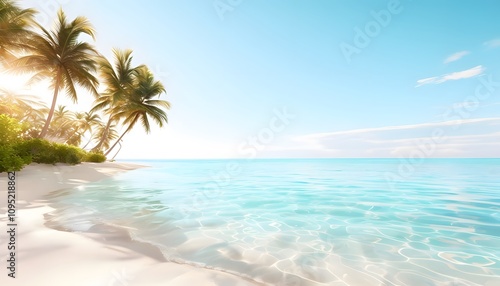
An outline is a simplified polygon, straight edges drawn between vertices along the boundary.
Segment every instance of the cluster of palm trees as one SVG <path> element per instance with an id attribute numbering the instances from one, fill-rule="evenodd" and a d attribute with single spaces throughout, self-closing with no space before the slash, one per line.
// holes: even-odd
<path id="1" fill-rule="evenodd" d="M 94 38 L 95 30 L 85 17 L 77 17 L 70 23 L 61 9 L 58 13 L 56 23 L 52 30 L 47 30 L 34 20 L 36 11 L 32 9 L 21 9 L 13 0 L 0 0 L 0 66 L 15 73 L 32 75 L 29 84 L 44 80 L 49 80 L 53 89 L 53 96 L 51 106 L 47 107 L 40 103 L 35 97 L 15 94 L 5 90 L 0 90 L 0 113 L 6 113 L 27 124 L 24 136 L 35 137 L 60 141 L 86 148 L 93 142 L 92 151 L 102 152 L 107 156 L 130 130 L 140 122 L 145 131 L 150 133 L 152 120 L 161 127 L 168 122 L 166 112 L 170 107 L 169 102 L 159 99 L 160 95 L 166 92 L 162 83 L 156 79 L 146 65 L 132 66 L 132 51 L 115 49 L 113 63 L 100 54 L 93 45 L 79 39 L 83 34 Z M 77 86 L 81 87 L 96 99 L 92 109 L 87 112 L 71 112 L 63 106 L 57 106 L 57 99 L 61 92 L 77 103 Z M 124 130 L 120 136 L 117 132 L 118 126 Z M 87 142 L 82 142 L 85 137 Z"/>

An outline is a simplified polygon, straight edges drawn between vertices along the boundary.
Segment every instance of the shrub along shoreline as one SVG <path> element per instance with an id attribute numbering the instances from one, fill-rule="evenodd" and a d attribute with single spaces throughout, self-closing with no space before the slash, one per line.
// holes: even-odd
<path id="1" fill-rule="evenodd" d="M 84 162 L 93 162 L 100 163 L 106 161 L 106 157 L 101 152 L 88 152 L 76 146 L 51 142 L 47 140 L 36 138 L 24 139 L 21 137 L 22 131 L 22 124 L 15 119 L 1 113 L 0 118 L 0 172 L 20 171 L 23 167 L 32 163 L 52 164 L 63 163 L 74 165 Z"/>

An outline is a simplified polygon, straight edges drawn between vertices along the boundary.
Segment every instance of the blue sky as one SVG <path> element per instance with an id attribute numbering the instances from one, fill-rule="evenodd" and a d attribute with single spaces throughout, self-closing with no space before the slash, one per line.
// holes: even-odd
<path id="1" fill-rule="evenodd" d="M 345 0 L 331 1 L 196 0 L 190 1 L 110 1 L 28 0 L 20 4 L 40 10 L 39 20 L 49 26 L 58 6 L 62 7 L 71 19 L 80 14 L 89 18 L 98 32 L 95 44 L 102 53 L 109 56 L 113 47 L 134 49 L 134 63 L 149 65 L 166 87 L 168 94 L 161 97 L 172 102 L 168 128 L 156 129 L 148 136 L 138 129 L 124 138 L 124 146 L 117 158 L 161 158 L 298 157 L 500 157 L 500 23 L 498 19 L 499 1 L 349 1 Z M 77 109 L 86 109 L 92 100 L 82 91 Z"/>

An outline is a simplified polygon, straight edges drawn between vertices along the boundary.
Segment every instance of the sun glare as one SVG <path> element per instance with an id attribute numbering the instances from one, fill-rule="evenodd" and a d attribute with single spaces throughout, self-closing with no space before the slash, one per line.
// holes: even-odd
<path id="1" fill-rule="evenodd" d="M 27 90 L 26 89 L 27 84 L 26 86 L 27 77 L 16 75 L 7 74 L 6 72 L 0 74 L 0 86 L 4 89 L 11 92 L 22 93 Z"/>
<path id="2" fill-rule="evenodd" d="M 48 106 L 50 106 L 52 98 L 52 91 L 49 87 L 49 83 L 46 81 L 31 85 L 28 84 L 29 80 L 29 75 L 15 75 L 4 72 L 0 74 L 0 84 L 1 88 L 8 92 L 15 94 L 36 96 L 44 103 Z M 89 96 L 79 96 L 78 102 L 76 105 L 61 92 L 56 105 L 63 105 L 74 111 L 88 110 L 94 99 Z M 82 95 L 87 92 L 77 88 L 77 92 Z"/>

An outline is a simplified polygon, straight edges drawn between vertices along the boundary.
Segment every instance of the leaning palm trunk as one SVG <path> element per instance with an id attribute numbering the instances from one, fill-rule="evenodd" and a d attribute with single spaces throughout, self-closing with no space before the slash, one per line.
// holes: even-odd
<path id="1" fill-rule="evenodd" d="M 106 140 L 107 136 L 109 135 L 109 131 L 111 127 L 112 121 L 111 115 L 109 119 L 104 132 L 98 144 L 93 148 L 92 147 L 92 151 L 96 151 L 94 152 L 100 151 L 103 145 Z"/>
<path id="2" fill-rule="evenodd" d="M 127 133 L 132 129 L 133 125 L 134 124 L 130 124 L 127 128 L 122 134 L 116 141 L 106 152 L 104 155 L 107 156 L 114 148 L 122 139 L 126 133 Z"/>
<path id="3" fill-rule="evenodd" d="M 44 126 L 39 136 L 41 138 L 45 138 L 47 134 L 50 124 L 51 121 L 54 114 L 56 104 L 59 91 L 59 89 L 61 78 L 61 69 L 58 69 L 57 73 L 56 82 L 53 98 L 50 110 Z"/>
<path id="4" fill-rule="evenodd" d="M 114 161 L 115 158 L 121 150 L 122 146 L 121 143 L 118 143 L 119 147 L 118 151 L 117 151 L 110 161 Z"/>
<path id="5" fill-rule="evenodd" d="M 93 134 L 91 132 L 90 136 L 90 140 L 89 138 L 88 142 L 81 148 L 84 149 L 91 143 L 93 138 Z"/>

